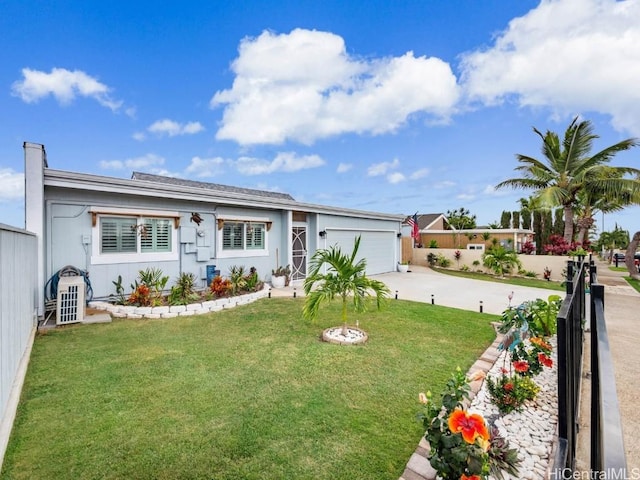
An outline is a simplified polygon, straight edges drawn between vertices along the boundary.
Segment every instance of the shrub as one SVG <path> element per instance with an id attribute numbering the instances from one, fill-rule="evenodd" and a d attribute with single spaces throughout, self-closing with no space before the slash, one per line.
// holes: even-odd
<path id="1" fill-rule="evenodd" d="M 432 267 L 436 265 L 438 261 L 438 257 L 437 255 L 433 253 L 429 253 L 427 256 L 427 261 L 430 267 Z"/>
<path id="2" fill-rule="evenodd" d="M 431 239 L 429 243 L 429 248 L 438 248 L 438 244 L 436 240 L 435 239 Z"/>
<path id="3" fill-rule="evenodd" d="M 470 269 L 468 265 L 463 265 L 461 268 L 460 266 L 460 270 L 464 272 L 468 272 Z"/>
<path id="4" fill-rule="evenodd" d="M 176 280 L 176 284 L 172 287 L 168 297 L 168 303 L 171 305 L 185 305 L 198 299 L 199 295 L 195 291 L 196 276 L 192 273 L 183 272 Z"/>
<path id="5" fill-rule="evenodd" d="M 521 249 L 521 253 L 529 255 L 535 252 L 535 246 L 531 241 L 527 241 L 522 245 Z"/>
<path id="6" fill-rule="evenodd" d="M 224 279 L 220 276 L 216 276 L 211 283 L 210 288 L 211 292 L 215 298 L 220 298 L 228 296 L 230 292 L 231 287 L 229 279 Z"/>
<path id="7" fill-rule="evenodd" d="M 419 400 L 425 405 L 424 412 L 418 415 L 426 430 L 425 438 L 430 444 L 429 459 L 431 466 L 437 471 L 439 478 L 446 480 L 469 478 L 486 478 L 490 474 L 496 478 L 503 478 L 502 470 L 518 478 L 518 467 L 517 450 L 509 448 L 507 441 L 499 435 L 497 428 L 491 428 L 480 414 L 469 414 L 464 408 L 464 402 L 469 400 L 469 379 L 458 369 L 448 382 L 442 395 L 441 405 L 432 401 L 430 392 L 419 394 Z"/>
<path id="8" fill-rule="evenodd" d="M 497 406 L 500 412 L 504 413 L 508 413 L 516 410 L 520 410 L 526 401 L 535 399 L 540 389 L 531 378 L 514 374 L 508 375 L 503 373 L 495 380 L 489 377 L 486 378 L 487 389 L 491 398 L 493 403 Z"/>

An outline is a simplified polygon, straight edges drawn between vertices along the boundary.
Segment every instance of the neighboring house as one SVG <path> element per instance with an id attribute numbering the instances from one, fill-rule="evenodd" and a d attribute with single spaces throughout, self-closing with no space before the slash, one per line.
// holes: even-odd
<path id="1" fill-rule="evenodd" d="M 136 172 L 131 179 L 125 179 L 48 169 L 44 145 L 25 142 L 26 228 L 38 237 L 39 282 L 43 286 L 59 270 L 68 265 L 88 271 L 95 298 L 107 297 L 115 292 L 113 282 L 121 275 L 125 289 L 137 278 L 139 271 L 148 267 L 160 268 L 170 279 L 169 286 L 183 272 L 194 273 L 203 288 L 212 265 L 225 276 L 231 266 L 255 267 L 261 279 L 270 281 L 271 271 L 279 266 L 291 265 L 293 282 L 304 280 L 307 274 L 307 263 L 317 249 L 337 245 L 350 252 L 356 235 L 362 237 L 359 258 L 367 258 L 367 274 L 376 274 L 395 270 L 400 257 L 400 234 L 403 215 L 385 214 L 297 202 L 287 194 L 204 183 Z M 45 301 L 40 297 L 40 315 Z"/>
<path id="2" fill-rule="evenodd" d="M 507 248 L 511 248 L 520 253 L 525 242 L 530 242 L 535 245 L 534 239 L 535 234 L 533 230 L 519 229 L 493 229 L 480 227 L 473 229 L 457 230 L 450 225 L 445 215 L 440 213 L 434 214 L 421 214 L 417 215 L 420 238 L 419 244 L 423 247 L 429 247 L 434 241 L 438 248 L 484 250 L 495 241 Z M 411 234 L 408 228 L 403 228 L 403 235 Z"/>

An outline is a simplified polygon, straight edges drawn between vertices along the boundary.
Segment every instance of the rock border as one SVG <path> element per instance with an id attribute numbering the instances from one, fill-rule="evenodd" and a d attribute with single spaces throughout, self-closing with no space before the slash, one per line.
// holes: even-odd
<path id="1" fill-rule="evenodd" d="M 207 301 L 185 305 L 146 307 L 140 307 L 124 305 L 118 305 L 104 301 L 93 301 L 89 302 L 89 306 L 97 310 L 102 310 L 106 311 L 114 318 L 143 319 L 141 318 L 154 319 L 162 319 L 197 315 L 224 310 L 251 303 L 259 299 L 267 297 L 269 293 L 269 287 L 265 285 L 263 289 L 259 291 L 233 297 L 220 298 L 215 300 Z"/>

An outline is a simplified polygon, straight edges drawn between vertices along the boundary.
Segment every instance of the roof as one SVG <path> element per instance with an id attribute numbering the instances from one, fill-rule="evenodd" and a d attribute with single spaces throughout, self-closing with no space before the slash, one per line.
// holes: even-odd
<path id="1" fill-rule="evenodd" d="M 294 200 L 290 195 L 281 193 L 216 185 L 203 182 L 186 181 L 153 175 L 146 179 L 147 174 L 134 173 L 135 179 L 127 179 L 44 168 L 44 183 L 46 187 L 135 195 L 154 198 L 176 199 L 250 208 L 297 210 L 313 213 L 336 215 L 382 220 L 402 221 L 404 215 L 368 211 L 299 202 Z M 166 188 L 169 183 L 173 188 Z"/>
<path id="2" fill-rule="evenodd" d="M 183 179 L 174 177 L 170 177 L 140 172 L 133 172 L 131 179 L 136 180 L 149 181 L 173 185 L 186 186 L 190 187 L 203 188 L 219 192 L 236 193 L 294 201 L 296 200 L 289 194 L 262 190 L 245 188 L 205 182 Z"/>
<path id="3" fill-rule="evenodd" d="M 444 214 L 440 213 L 431 213 L 429 214 L 417 214 L 417 217 L 419 230 L 427 229 L 433 224 L 441 217 L 443 218 L 445 225 L 448 225 L 448 222 Z M 407 223 L 407 221 L 413 216 L 408 216 L 403 223 Z"/>

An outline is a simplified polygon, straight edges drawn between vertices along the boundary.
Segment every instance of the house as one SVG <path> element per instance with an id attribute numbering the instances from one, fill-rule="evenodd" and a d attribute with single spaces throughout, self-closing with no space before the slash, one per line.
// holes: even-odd
<path id="1" fill-rule="evenodd" d="M 116 292 L 113 283 L 120 276 L 125 287 L 133 283 L 139 271 L 151 267 L 160 268 L 164 275 L 170 275 L 170 285 L 183 271 L 195 274 L 204 288 L 212 271 L 219 270 L 224 277 L 230 266 L 255 267 L 261 279 L 269 281 L 272 269 L 286 265 L 291 265 L 293 282 L 301 282 L 306 278 L 308 261 L 317 249 L 336 245 L 350 252 L 356 235 L 362 237 L 358 258 L 367 258 L 367 274 L 376 274 L 395 270 L 400 257 L 400 234 L 403 215 L 370 212 L 298 202 L 287 194 L 220 185 L 135 172 L 131 180 L 51 169 L 48 165 L 44 145 L 25 142 L 26 229 L 36 234 L 38 246 L 39 283 L 44 287 L 49 279 L 62 268 L 69 265 L 88 271 L 94 298 L 105 298 Z M 44 295 L 41 288 L 38 314 L 43 315 Z"/>
<path id="2" fill-rule="evenodd" d="M 521 254 L 524 243 L 530 242 L 535 245 L 534 240 L 535 234 L 533 230 L 525 229 L 497 229 L 485 228 L 463 229 L 457 230 L 450 225 L 445 215 L 441 213 L 434 213 L 430 214 L 418 214 L 417 216 L 420 239 L 416 244 L 425 247 L 434 245 L 440 248 L 455 249 L 484 250 L 495 242 L 496 242 Z M 404 227 L 403 235 L 410 234 L 410 229 Z M 407 225 L 407 218 L 403 224 Z"/>

